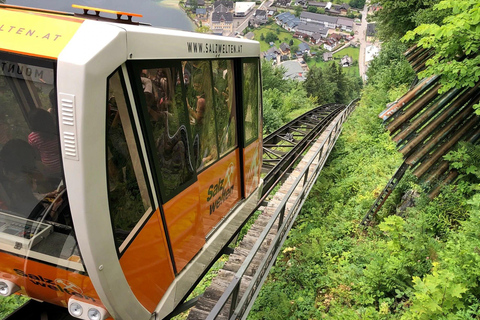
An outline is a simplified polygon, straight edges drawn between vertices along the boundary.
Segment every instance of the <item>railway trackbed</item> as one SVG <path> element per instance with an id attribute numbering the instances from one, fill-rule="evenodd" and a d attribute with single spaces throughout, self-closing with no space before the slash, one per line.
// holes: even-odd
<path id="1" fill-rule="evenodd" d="M 353 100 L 348 106 L 335 104 L 327 105 L 317 108 L 290 122 L 264 139 L 264 173 L 264 189 L 258 209 L 262 211 L 248 232 L 229 256 L 228 260 L 204 293 L 193 301 L 195 304 L 188 316 L 188 320 L 239 319 L 246 318 L 285 240 L 306 198 L 325 163 L 342 129 L 342 125 L 355 107 L 357 100 Z M 279 186 L 278 191 L 271 195 L 273 189 Z"/>

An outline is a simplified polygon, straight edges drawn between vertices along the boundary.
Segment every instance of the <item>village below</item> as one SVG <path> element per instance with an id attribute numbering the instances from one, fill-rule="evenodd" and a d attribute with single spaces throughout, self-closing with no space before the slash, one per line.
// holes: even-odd
<path id="1" fill-rule="evenodd" d="M 324 68 L 334 61 L 350 76 L 359 76 L 366 82 L 366 71 L 369 64 L 380 51 L 380 44 L 376 37 L 376 28 L 372 16 L 381 7 L 367 4 L 362 0 L 352 0 L 348 3 L 319 2 L 304 0 L 269 0 L 253 2 L 236 2 L 224 0 L 211 2 L 203 0 L 186 0 L 186 2 L 181 1 L 180 5 L 197 26 L 196 32 L 209 33 L 230 37 L 244 38 L 259 41 L 264 61 L 284 68 L 285 77 L 293 80 L 304 81 L 310 69 L 314 67 Z"/>

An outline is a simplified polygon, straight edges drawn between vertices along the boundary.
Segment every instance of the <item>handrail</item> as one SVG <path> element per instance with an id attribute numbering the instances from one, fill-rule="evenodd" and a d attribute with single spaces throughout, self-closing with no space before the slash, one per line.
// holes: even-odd
<path id="1" fill-rule="evenodd" d="M 353 110 L 356 103 L 359 99 L 354 99 L 340 115 L 326 139 L 322 143 L 319 148 L 302 170 L 282 200 L 247 256 L 244 262 L 236 273 L 233 279 L 206 319 L 213 320 L 220 314 L 227 303 L 232 298 L 229 314 L 229 320 L 240 319 L 245 319 L 254 302 L 259 291 L 268 274 L 267 272 L 271 267 L 293 224 L 306 198 L 325 163 L 328 156 L 342 130 L 342 125 Z M 277 220 L 279 218 L 278 228 L 278 232 L 259 266 L 248 287 L 244 293 L 238 304 L 238 298 L 241 281 L 247 270 L 264 241 Z M 289 210 L 287 204 L 296 189 L 303 180 L 302 191 Z M 318 157 L 318 162 L 312 174 L 309 177 L 310 167 Z M 324 153 L 325 143 L 328 147 Z M 285 220 L 285 213 L 288 214 Z"/>

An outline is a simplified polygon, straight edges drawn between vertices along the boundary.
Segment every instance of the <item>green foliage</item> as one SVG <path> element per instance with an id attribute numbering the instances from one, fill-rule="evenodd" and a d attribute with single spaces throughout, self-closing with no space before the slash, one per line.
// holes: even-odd
<path id="1" fill-rule="evenodd" d="M 315 107 L 315 100 L 309 97 L 302 84 L 295 80 L 284 79 L 285 69 L 279 67 L 275 67 L 265 62 L 262 66 L 263 88 L 263 127 L 266 134 L 271 133 L 293 118 L 292 114 L 296 114 L 296 110 L 309 110 Z"/>
<path id="2" fill-rule="evenodd" d="M 300 17 L 301 14 L 303 10 L 302 6 L 296 6 L 292 7 L 294 8 L 294 14 L 296 17 Z"/>
<path id="3" fill-rule="evenodd" d="M 272 32 L 268 32 L 266 36 L 265 37 L 264 41 L 267 43 L 274 42 L 278 40 L 278 36 L 274 33 Z"/>
<path id="4" fill-rule="evenodd" d="M 480 195 L 478 193 L 467 202 L 470 206 L 470 216 L 468 220 L 462 223 L 460 230 L 456 233 L 451 233 L 442 251 L 439 252 L 439 262 L 434 263 L 433 270 L 422 278 L 418 277 L 414 278 L 415 283 L 411 306 L 402 319 L 478 319 L 479 302 L 480 294 L 479 286 L 480 280 L 480 271 L 477 267 L 480 262 L 479 248 L 480 244 Z"/>
<path id="5" fill-rule="evenodd" d="M 427 68 L 419 74 L 419 77 L 426 77 L 432 75 L 442 75 L 441 80 L 442 85 L 441 92 L 445 92 L 452 88 L 473 87 L 475 83 L 479 81 L 480 77 L 480 57 L 479 53 L 480 31 L 480 2 L 473 0 L 444 0 L 432 7 L 437 12 L 448 12 L 448 14 L 443 20 L 441 24 L 433 23 L 420 25 L 414 30 L 407 33 L 403 38 L 404 41 L 418 40 L 418 45 L 425 48 L 434 48 L 435 54 L 426 62 Z"/>
<path id="6" fill-rule="evenodd" d="M 400 39 L 407 31 L 412 30 L 417 26 L 417 21 L 423 21 L 428 18 L 426 17 L 435 18 L 435 15 L 430 13 L 432 9 L 432 5 L 439 2 L 441 0 L 406 0 L 402 1 L 392 0 L 379 0 L 375 3 L 383 8 L 376 12 L 374 18 L 377 24 L 378 37 L 382 40 L 389 40 Z M 421 18 L 417 18 L 420 14 Z"/>
<path id="7" fill-rule="evenodd" d="M 444 158 L 450 162 L 451 167 L 458 170 L 461 174 L 474 176 L 474 182 L 480 180 L 480 146 L 476 145 L 466 142 L 460 142 L 459 149 L 449 152 Z"/>
<path id="8" fill-rule="evenodd" d="M 314 6 L 308 6 L 307 9 L 307 11 L 313 13 L 317 13 L 317 8 Z"/>
<path id="9" fill-rule="evenodd" d="M 409 84 L 413 81 L 415 74 L 412 68 L 403 55 L 407 48 L 406 46 L 398 41 L 391 41 L 382 45 L 382 49 L 379 54 L 371 63 L 367 71 L 368 83 L 372 84 L 383 91 L 387 91 L 393 88 L 396 88 L 403 84 Z"/>
<path id="10" fill-rule="evenodd" d="M 310 69 L 305 81 L 305 88 L 309 95 L 310 95 L 316 99 L 318 104 L 333 103 L 347 103 L 357 97 L 361 88 L 361 80 L 356 77 L 352 77 L 345 75 L 342 68 L 334 60 L 330 65 L 325 68 L 320 68 L 314 67 Z"/>
<path id="11" fill-rule="evenodd" d="M 350 0 L 349 3 L 350 6 L 355 8 L 362 9 L 365 5 L 365 0 Z"/>
<path id="12" fill-rule="evenodd" d="M 3 319 L 7 317 L 7 316 L 18 308 L 29 300 L 28 298 L 18 295 L 12 295 L 8 297 L 4 297 L 0 296 L 0 319 Z"/>

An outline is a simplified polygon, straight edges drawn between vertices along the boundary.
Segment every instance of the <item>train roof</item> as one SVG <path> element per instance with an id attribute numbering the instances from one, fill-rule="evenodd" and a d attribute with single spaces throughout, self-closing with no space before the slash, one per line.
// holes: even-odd
<path id="1" fill-rule="evenodd" d="M 65 47 L 72 41 L 82 41 L 88 44 L 88 38 L 75 36 L 81 28 L 90 30 L 102 28 L 109 29 L 114 28 L 121 29 L 129 35 L 126 39 L 128 52 L 126 59 L 154 59 L 160 57 L 167 59 L 176 59 L 180 58 L 195 59 L 230 57 L 259 57 L 259 42 L 250 40 L 217 36 L 199 33 L 195 33 L 173 29 L 159 28 L 132 23 L 132 18 L 140 15 L 100 9 L 76 6 L 74 8 L 94 11 L 94 15 L 78 14 L 8 5 L 0 5 L 0 50 L 44 58 L 57 59 Z M 95 10 L 101 10 L 102 13 L 117 14 L 117 19 L 106 18 L 99 15 L 100 11 Z M 127 16 L 127 20 L 119 18 L 123 15 Z M 85 28 L 85 24 L 91 27 Z M 95 41 L 92 36 L 91 41 Z"/>

